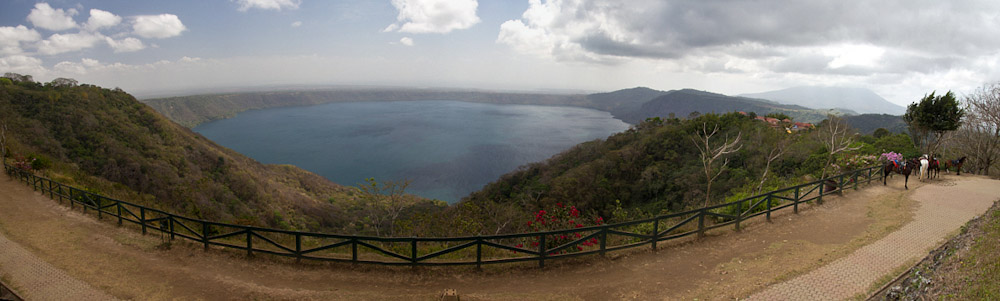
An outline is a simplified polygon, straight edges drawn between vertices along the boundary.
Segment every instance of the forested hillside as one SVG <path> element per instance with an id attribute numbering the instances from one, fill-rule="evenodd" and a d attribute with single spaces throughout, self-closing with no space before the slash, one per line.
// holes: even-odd
<path id="1" fill-rule="evenodd" d="M 670 91 L 647 102 L 631 112 L 622 115 L 621 119 L 627 122 L 635 124 L 647 118 L 673 115 L 679 118 L 684 118 L 695 112 L 700 114 L 711 113 L 723 113 L 736 111 L 755 112 L 760 115 L 771 113 L 781 113 L 792 117 L 795 121 L 815 123 L 825 119 L 828 114 L 841 114 L 841 111 L 829 110 L 816 110 L 794 105 L 784 105 L 771 102 L 765 100 L 741 97 L 734 97 L 708 92 L 689 89 Z"/>
<path id="2" fill-rule="evenodd" d="M 351 200 L 356 189 L 335 184 L 321 177 L 291 166 L 263 165 L 231 150 L 221 147 L 184 127 L 172 122 L 121 90 L 111 90 L 89 85 L 38 83 L 31 81 L 14 82 L 4 77 L 0 90 L 0 123 L 7 127 L 4 133 L 7 148 L 13 151 L 8 161 L 28 161 L 39 173 L 67 184 L 80 186 L 95 192 L 160 208 L 183 215 L 217 221 L 295 229 L 338 229 L 346 225 L 348 205 L 334 204 L 330 199 Z"/>
<path id="3" fill-rule="evenodd" d="M 872 134 L 877 128 L 883 128 L 893 133 L 903 133 L 907 131 L 907 126 L 902 117 L 903 116 L 883 114 L 860 114 L 862 115 L 846 116 L 844 118 L 850 126 L 858 130 L 859 133 L 868 134 Z"/>
<path id="4" fill-rule="evenodd" d="M 279 107 L 311 105 L 338 102 L 397 101 L 449 100 L 504 104 L 567 105 L 579 105 L 586 103 L 582 95 L 515 93 L 486 92 L 466 90 L 404 89 L 400 88 L 339 88 L 341 89 L 234 93 L 198 95 L 152 99 L 143 101 L 170 119 L 184 126 L 191 127 L 209 121 L 234 117 L 238 113 L 249 110 Z"/>

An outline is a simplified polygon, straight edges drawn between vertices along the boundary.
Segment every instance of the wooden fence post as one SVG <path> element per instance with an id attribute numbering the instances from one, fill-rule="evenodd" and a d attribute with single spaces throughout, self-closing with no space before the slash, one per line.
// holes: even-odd
<path id="1" fill-rule="evenodd" d="M 766 214 L 766 221 L 768 222 L 772 222 L 771 218 L 772 208 L 772 193 L 769 192 L 765 197 L 766 207 L 767 207 Z"/>
<path id="2" fill-rule="evenodd" d="M 416 237 L 411 237 L 411 266 L 415 267 L 417 263 L 417 241 Z"/>
<path id="3" fill-rule="evenodd" d="M 799 213 L 798 207 L 800 199 L 800 187 L 802 186 L 796 186 L 795 188 L 793 206 L 793 210 L 795 214 Z"/>
<path id="4" fill-rule="evenodd" d="M 705 236 L 704 231 L 705 233 L 705 210 L 706 209 L 702 208 L 698 211 L 699 218 L 698 216 L 698 237 L 700 238 Z"/>
<path id="5" fill-rule="evenodd" d="M 146 220 L 145 215 L 146 217 L 145 211 L 145 207 L 140 206 L 140 222 L 143 236 L 147 234 L 147 229 Z"/>
<path id="6" fill-rule="evenodd" d="M 658 217 L 654 217 L 653 222 L 653 231 L 651 240 L 652 250 L 655 251 L 657 250 L 657 244 L 659 236 L 658 226 L 659 222 L 659 218 Z"/>
<path id="7" fill-rule="evenodd" d="M 202 220 L 202 225 L 202 237 L 204 250 L 207 251 L 209 248 L 209 240 L 210 226 L 207 221 Z"/>
<path id="8" fill-rule="evenodd" d="M 118 225 L 121 226 L 123 223 L 122 208 L 121 201 L 116 200 L 116 205 L 118 221 Z"/>
<path id="9" fill-rule="evenodd" d="M 737 231 L 741 231 L 740 226 L 742 219 L 742 211 L 743 213 L 742 206 L 742 201 L 738 201 L 735 205 L 736 205 L 736 211 L 735 230 Z"/>
<path id="10" fill-rule="evenodd" d="M 482 238 L 478 235 L 477 234 L 475 239 L 476 243 L 476 268 L 477 270 L 481 270 L 482 260 Z"/>
<path id="11" fill-rule="evenodd" d="M 300 261 L 302 256 L 301 251 L 301 233 L 296 232 L 295 235 L 295 251 L 296 261 Z"/>
<path id="12" fill-rule="evenodd" d="M 544 263 L 546 255 L 546 246 L 545 235 L 541 233 L 539 240 L 539 268 L 544 268 Z"/>
<path id="13" fill-rule="evenodd" d="M 174 240 L 175 236 L 175 227 L 174 222 L 175 224 L 174 218 L 172 214 L 168 214 L 168 225 L 170 233 L 170 240 Z"/>
<path id="14" fill-rule="evenodd" d="M 248 228 L 246 230 L 246 241 L 247 255 L 248 257 L 252 257 L 252 229 Z"/>
<path id="15" fill-rule="evenodd" d="M 606 254 L 607 234 L 607 230 L 608 228 L 606 225 L 601 228 L 601 232 L 600 237 L 601 235 L 600 242 L 600 254 L 603 258 Z"/>
<path id="16" fill-rule="evenodd" d="M 821 205 L 823 204 L 823 199 L 825 184 L 826 180 L 824 179 L 822 180 L 820 180 L 819 187 L 819 195 L 817 201 L 818 204 Z"/>
<path id="17" fill-rule="evenodd" d="M 352 261 L 353 263 L 357 263 L 358 259 L 358 247 L 357 238 L 351 238 L 352 254 Z"/>

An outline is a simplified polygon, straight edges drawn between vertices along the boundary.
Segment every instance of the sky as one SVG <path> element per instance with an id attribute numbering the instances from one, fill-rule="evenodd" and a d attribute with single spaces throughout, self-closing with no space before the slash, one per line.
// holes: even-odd
<path id="1" fill-rule="evenodd" d="M 532 91 L 609 91 L 640 86 L 663 90 L 690 88 L 732 95 L 807 85 L 869 88 L 890 101 L 904 106 L 931 92 L 951 90 L 961 95 L 1000 78 L 1000 1 L 848 0 L 785 1 L 767 0 L 678 1 L 536 0 L 337 0 L 104 0 L 38 1 L 4 0 L 0 7 L 0 71 L 27 74 L 44 83 L 60 76 L 106 87 L 119 87 L 137 95 L 179 95 L 236 88 L 302 85 L 364 85 Z"/>

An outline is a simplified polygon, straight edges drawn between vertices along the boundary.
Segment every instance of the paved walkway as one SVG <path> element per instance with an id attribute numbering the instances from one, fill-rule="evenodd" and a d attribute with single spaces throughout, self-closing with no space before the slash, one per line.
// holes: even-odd
<path id="1" fill-rule="evenodd" d="M 972 218 L 985 212 L 996 200 L 1000 199 L 1000 185 L 995 181 L 983 179 L 965 179 L 957 182 L 931 182 L 916 189 L 911 197 L 920 204 L 912 222 L 905 225 L 900 229 L 873 243 L 863 247 L 846 257 L 806 274 L 771 287 L 748 298 L 752 300 L 841 300 L 850 298 L 867 292 L 876 281 L 908 263 L 926 256 L 930 250 L 937 246 Z"/>
<path id="2" fill-rule="evenodd" d="M 42 260 L 16 243 L 11 241 L 0 233 L 0 275 L 9 280 L 7 284 L 21 296 L 27 300 L 114 300 L 115 298 L 100 291 Z"/>

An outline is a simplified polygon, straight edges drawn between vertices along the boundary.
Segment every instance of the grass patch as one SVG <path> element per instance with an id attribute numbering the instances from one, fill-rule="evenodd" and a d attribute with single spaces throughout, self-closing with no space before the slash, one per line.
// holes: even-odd
<path id="1" fill-rule="evenodd" d="M 962 279 L 964 284 L 954 295 L 957 299 L 970 300 L 1000 300 L 1000 211 L 994 210 L 987 217 L 987 221 L 983 225 L 983 234 L 976 238 L 967 255 L 960 260 L 956 279 Z"/>

